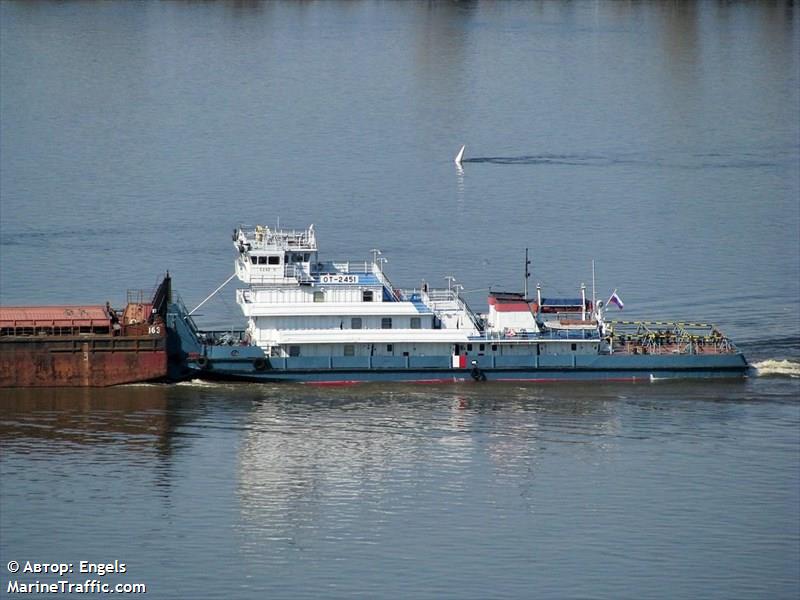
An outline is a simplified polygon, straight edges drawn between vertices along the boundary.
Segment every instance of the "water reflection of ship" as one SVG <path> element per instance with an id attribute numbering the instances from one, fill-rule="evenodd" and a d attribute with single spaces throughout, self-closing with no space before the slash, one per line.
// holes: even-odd
<path id="1" fill-rule="evenodd" d="M 286 403 L 263 402 L 254 410 L 239 450 L 238 473 L 239 498 L 246 531 L 254 532 L 252 543 L 265 539 L 298 541 L 330 511 L 391 510 L 399 498 L 414 496 L 420 481 L 440 480 L 454 496 L 468 496 L 469 477 L 477 470 L 503 484 L 513 486 L 524 496 L 535 478 L 544 446 L 564 444 L 586 443 L 588 452 L 606 451 L 620 428 L 613 403 L 591 400 L 589 392 L 560 396 L 535 397 L 529 389 L 503 389 L 501 394 L 454 394 L 444 387 L 435 395 L 403 388 L 401 393 L 385 393 L 332 405 L 293 399 Z"/>
<path id="2" fill-rule="evenodd" d="M 534 471 L 543 449 L 550 444 L 585 444 L 592 453 L 598 450 L 598 440 L 603 439 L 601 451 L 609 448 L 609 442 L 620 430 L 618 413 L 617 390 L 608 387 L 610 402 L 604 400 L 603 394 L 590 386 L 581 385 L 563 389 L 536 390 L 517 387 L 489 397 L 479 394 L 468 396 L 460 393 L 452 405 L 454 422 L 470 421 L 473 428 L 478 427 L 479 416 L 492 424 L 484 431 L 489 442 L 485 445 L 487 454 L 496 468 L 525 468 Z"/>
<path id="3" fill-rule="evenodd" d="M 0 422 L 0 444 L 12 449 L 16 443 L 27 443 L 31 441 L 52 442 L 51 446 L 42 448 L 46 451 L 59 452 L 66 446 L 76 448 L 98 445 L 113 445 L 131 449 L 154 450 L 160 455 L 170 455 L 173 451 L 176 429 L 185 423 L 187 416 L 175 409 L 175 396 L 167 386 L 159 385 L 125 386 L 111 388 L 53 388 L 44 393 L 40 390 L 20 388 L 4 391 L 3 418 Z"/>
<path id="4" fill-rule="evenodd" d="M 300 402 L 289 405 L 263 403 L 251 416 L 251 425 L 241 444 L 239 455 L 239 494 L 243 517 L 253 525 L 271 532 L 270 537 L 285 537 L 316 518 L 323 506 L 378 492 L 395 468 L 413 469 L 419 458 L 419 445 L 408 439 L 422 439 L 420 423 L 423 417 L 416 418 L 411 411 L 380 412 L 381 417 L 368 404 L 355 404 L 337 407 L 323 407 Z"/>

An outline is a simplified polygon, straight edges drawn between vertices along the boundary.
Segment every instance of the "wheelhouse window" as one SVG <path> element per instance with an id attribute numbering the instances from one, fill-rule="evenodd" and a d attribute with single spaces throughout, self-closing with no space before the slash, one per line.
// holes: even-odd
<path id="1" fill-rule="evenodd" d="M 381 319 L 381 328 L 384 329 L 391 329 L 392 327 L 392 318 L 390 317 L 385 317 Z"/>
<path id="2" fill-rule="evenodd" d="M 354 345 L 350 344 L 346 344 L 343 348 L 343 355 L 346 356 L 354 356 L 355 354 L 355 349 Z"/>
<path id="3" fill-rule="evenodd" d="M 269 256 L 268 259 L 268 264 L 271 265 L 279 265 L 280 263 L 280 257 L 278 256 Z"/>
<path id="4" fill-rule="evenodd" d="M 315 291 L 313 294 L 313 301 L 316 302 L 324 302 L 325 300 L 325 295 L 323 291 Z"/>
<path id="5" fill-rule="evenodd" d="M 361 329 L 362 327 L 362 319 L 359 317 L 355 317 L 351 319 L 351 329 Z"/>
<path id="6" fill-rule="evenodd" d="M 419 317 L 411 317 L 410 322 L 410 328 L 413 329 L 420 329 L 421 327 L 421 318 Z"/>
<path id="7" fill-rule="evenodd" d="M 292 357 L 299 357 L 300 355 L 300 346 L 296 345 L 291 345 L 293 346 L 289 346 L 289 356 Z"/>
<path id="8" fill-rule="evenodd" d="M 362 293 L 362 298 L 363 302 L 373 302 L 374 298 L 374 294 L 372 290 L 364 290 Z"/>

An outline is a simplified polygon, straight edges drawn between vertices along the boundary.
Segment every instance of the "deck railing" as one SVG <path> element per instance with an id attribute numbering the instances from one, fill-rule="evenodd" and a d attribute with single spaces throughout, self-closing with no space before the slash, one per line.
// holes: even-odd
<path id="1" fill-rule="evenodd" d="M 597 341 L 601 338 L 596 330 L 574 329 L 550 330 L 543 332 L 538 332 L 523 330 L 508 329 L 503 331 L 485 331 L 483 335 L 469 337 L 470 341 L 484 340 L 493 341 L 528 341 L 569 340 L 590 340 Z"/>
<path id="2" fill-rule="evenodd" d="M 337 272 L 351 274 L 372 273 L 372 264 L 366 261 L 360 262 L 347 261 L 341 262 L 333 261 L 335 262 L 330 263 Z"/>
<path id="3" fill-rule="evenodd" d="M 240 225 L 234 236 L 235 241 L 239 233 L 243 234 L 246 240 L 252 248 L 261 249 L 279 249 L 283 250 L 306 249 L 313 251 L 317 250 L 315 231 L 311 228 L 304 230 L 274 229 L 260 225 L 250 226 Z"/>

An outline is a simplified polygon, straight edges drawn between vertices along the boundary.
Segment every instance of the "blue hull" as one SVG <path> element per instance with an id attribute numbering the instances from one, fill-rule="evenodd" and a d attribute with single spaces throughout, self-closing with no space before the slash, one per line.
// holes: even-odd
<path id="1" fill-rule="evenodd" d="M 195 376 L 208 379 L 236 380 L 262 382 L 295 382 L 325 384 L 341 384 L 367 382 L 401 382 L 442 383 L 479 380 L 484 381 L 546 382 L 569 381 L 648 381 L 664 379 L 711 378 L 745 377 L 748 366 L 742 354 L 707 356 L 623 356 L 565 357 L 570 359 L 593 358 L 591 366 L 566 365 L 562 367 L 538 366 L 533 365 L 508 368 L 481 367 L 478 372 L 471 369 L 401 367 L 397 368 L 277 368 L 258 362 L 258 368 L 249 360 L 213 359 L 202 361 L 202 367 L 195 362 L 190 362 L 189 367 Z"/>

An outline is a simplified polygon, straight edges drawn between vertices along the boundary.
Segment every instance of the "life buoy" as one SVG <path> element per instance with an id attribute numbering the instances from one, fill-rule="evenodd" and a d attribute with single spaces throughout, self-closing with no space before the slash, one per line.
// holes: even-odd
<path id="1" fill-rule="evenodd" d="M 267 366 L 267 361 L 263 358 L 256 358 L 253 362 L 253 366 L 256 371 L 262 371 L 266 369 L 268 365 Z"/>

